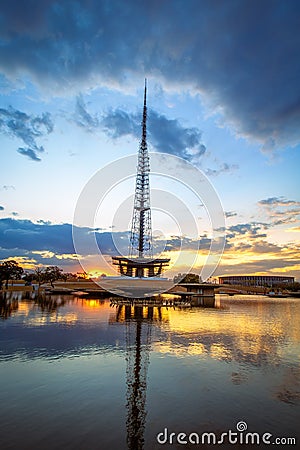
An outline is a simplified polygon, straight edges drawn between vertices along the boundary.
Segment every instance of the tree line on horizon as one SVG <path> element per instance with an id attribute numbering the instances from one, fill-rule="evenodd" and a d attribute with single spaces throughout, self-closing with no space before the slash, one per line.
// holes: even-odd
<path id="1" fill-rule="evenodd" d="M 50 283 L 52 287 L 54 282 L 59 280 L 64 281 L 70 279 L 74 280 L 83 279 L 88 279 L 88 276 L 86 272 L 70 273 L 65 272 L 57 266 L 37 267 L 34 271 L 30 272 L 26 271 L 21 267 L 17 261 L 13 260 L 9 260 L 0 263 L 0 289 L 2 289 L 4 283 L 5 288 L 8 289 L 9 281 L 14 280 L 23 280 L 27 284 L 35 283 L 39 285 L 39 286 L 44 283 Z"/>
<path id="2" fill-rule="evenodd" d="M 52 287 L 54 287 L 53 283 L 56 281 L 73 281 L 90 279 L 86 272 L 76 272 L 78 273 L 65 272 L 57 266 L 38 267 L 33 271 L 25 271 L 16 260 L 8 260 L 0 263 L 0 291 L 3 287 L 3 283 L 5 283 L 5 289 L 8 289 L 9 281 L 14 280 L 22 280 L 29 285 L 33 283 L 40 285 L 46 283 L 50 283 Z M 192 273 L 184 274 L 178 273 L 173 279 L 174 283 L 201 283 L 201 277 L 197 274 Z M 288 286 L 290 291 L 300 291 L 300 283 L 296 282 Z M 279 288 L 286 289 L 286 283 L 276 285 Z M 106 276 L 104 273 L 100 276 Z"/>

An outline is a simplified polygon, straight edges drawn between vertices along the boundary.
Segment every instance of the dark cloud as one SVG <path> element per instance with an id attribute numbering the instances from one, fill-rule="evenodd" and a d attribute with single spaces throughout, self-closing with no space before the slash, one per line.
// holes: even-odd
<path id="1" fill-rule="evenodd" d="M 137 138 L 141 137 L 141 125 L 140 127 L 141 119 L 141 115 L 139 118 L 136 114 L 131 114 L 119 109 L 115 109 L 117 110 L 111 111 L 104 116 L 101 121 L 101 125 L 103 129 L 109 136 L 113 138 L 117 138 L 128 135 L 131 135 Z"/>
<path id="2" fill-rule="evenodd" d="M 11 185 L 4 185 L 3 184 L 2 189 L 7 191 L 8 190 L 13 189 L 11 190 L 15 190 L 15 186 Z"/>
<path id="3" fill-rule="evenodd" d="M 196 161 L 205 153 L 206 149 L 201 141 L 202 135 L 201 131 L 196 128 L 191 128 L 185 127 L 180 123 L 178 119 L 169 119 L 165 116 L 160 114 L 153 110 L 149 110 L 148 115 L 148 131 L 149 141 L 157 151 L 172 154 L 187 159 Z M 136 114 L 128 113 L 122 110 L 118 109 L 108 113 L 102 118 L 101 125 L 104 131 L 112 138 L 118 138 L 127 135 L 131 135 L 139 139 L 141 135 L 141 114 Z"/>
<path id="4" fill-rule="evenodd" d="M 12 218 L 0 219 L 0 259 L 4 259 L 12 256 L 30 258 L 43 265 L 52 264 L 60 265 L 69 264 L 74 258 L 75 250 L 73 245 L 71 224 L 52 224 L 51 222 L 41 221 L 34 223 L 32 221 Z M 96 249 L 90 247 L 90 234 L 95 233 L 97 244 L 101 253 L 109 256 L 128 253 L 129 235 L 127 231 L 121 232 L 99 231 L 86 227 L 81 227 L 76 230 L 76 240 L 80 239 L 82 256 L 87 256 L 93 254 Z M 173 236 L 166 241 L 158 237 L 154 238 L 154 248 L 167 251 L 174 251 L 182 249 L 186 251 L 190 250 L 193 251 L 209 250 L 211 243 L 211 239 L 205 234 L 196 239 L 192 239 L 187 237 Z"/>
<path id="5" fill-rule="evenodd" d="M 267 236 L 266 233 L 261 232 L 267 228 L 268 228 L 268 224 L 264 223 L 250 222 L 251 223 L 246 223 L 234 225 L 231 226 L 226 229 L 226 237 L 229 239 L 234 239 L 237 237 L 242 236 L 246 236 L 251 239 L 256 238 L 254 239 L 262 238 Z"/>
<path id="6" fill-rule="evenodd" d="M 28 157 L 32 160 L 36 161 L 40 161 L 38 154 L 44 152 L 43 146 L 38 146 L 36 139 L 52 132 L 53 130 L 53 124 L 49 113 L 44 113 L 40 116 L 36 116 L 28 115 L 25 113 L 15 109 L 12 106 L 7 109 L 0 109 L 0 131 L 8 135 L 20 139 L 27 147 L 19 147 L 18 152 L 23 155 Z"/>
<path id="7" fill-rule="evenodd" d="M 30 74 L 41 84 L 51 84 L 56 88 L 64 89 L 75 83 L 85 86 L 94 86 L 100 83 L 110 86 L 127 83 L 129 73 L 141 78 L 145 73 L 159 78 L 166 84 L 199 89 L 206 101 L 223 115 L 224 121 L 231 124 L 242 135 L 259 140 L 265 151 L 287 145 L 294 145 L 299 142 L 300 101 L 299 82 L 300 61 L 299 2 L 292 0 L 263 2 L 259 0 L 217 2 L 202 2 L 191 0 L 187 3 L 181 0 L 152 1 L 100 2 L 96 0 L 85 2 L 76 2 L 72 0 L 33 2 L 30 7 L 22 0 L 11 1 L 3 0 L 1 4 L 0 21 L 0 68 L 7 79 L 23 74 Z"/>
<path id="8" fill-rule="evenodd" d="M 163 115 L 161 115 L 151 109 L 148 116 L 149 123 L 150 141 L 157 150 L 161 152 L 168 153 L 188 159 L 193 159 L 193 157 L 201 157 L 206 152 L 206 148 L 201 141 L 202 135 L 201 131 L 196 128 L 184 128 L 177 119 L 169 119 Z"/>
<path id="9" fill-rule="evenodd" d="M 36 224 L 29 220 L 19 220 L 11 218 L 5 218 L 0 220 L 0 247 L 7 249 L 13 249 L 17 248 L 29 251 L 35 250 L 38 251 L 48 251 L 56 253 L 74 253 L 74 249 L 72 241 L 72 226 L 69 224 L 56 225 Z"/>
<path id="10" fill-rule="evenodd" d="M 35 259 L 44 264 L 63 264 L 64 262 L 59 255 L 69 255 L 72 260 L 75 253 L 72 236 L 72 224 L 54 224 L 42 220 L 35 223 L 29 220 L 24 220 L 12 218 L 0 219 L 0 258 L 4 259 L 12 255 L 30 257 Z M 90 255 L 90 234 L 95 232 L 96 240 L 101 253 L 108 255 L 115 255 L 120 252 L 127 253 L 128 249 L 128 232 L 101 232 L 85 227 L 77 228 L 77 239 L 80 239 L 81 245 L 85 252 L 83 256 Z M 116 248 L 115 241 L 118 245 L 118 249 Z"/>
<path id="11" fill-rule="evenodd" d="M 12 218 L 0 219 L 0 261 L 14 256 L 21 264 L 27 262 L 46 265 L 56 265 L 69 268 L 76 267 L 77 271 L 78 264 L 72 239 L 72 224 L 55 224 L 41 220 L 38 224 L 31 221 Z M 299 246 L 293 244 L 279 245 L 265 241 L 266 235 L 262 232 L 267 225 L 262 223 L 246 223 L 238 224 L 228 228 L 225 251 L 223 258 L 225 262 L 229 254 L 229 266 L 225 265 L 218 269 L 219 273 L 247 273 L 262 272 L 272 270 L 280 272 L 285 266 L 292 273 L 297 272 L 295 268 L 299 263 Z M 95 233 L 96 240 L 102 254 L 109 256 L 120 254 L 127 254 L 128 248 L 128 232 L 115 232 L 97 231 L 90 228 L 77 228 L 77 238 L 81 240 L 82 257 L 92 255 L 90 247 L 90 234 Z M 172 236 L 165 242 L 158 237 L 154 238 L 154 247 L 164 248 L 166 252 L 181 250 L 207 253 L 211 244 L 211 239 L 204 233 L 197 240 L 186 237 Z M 244 252 L 248 259 L 250 254 L 259 255 L 261 259 L 244 263 L 240 262 L 236 267 L 232 262 L 232 256 L 233 252 L 241 256 L 242 261 Z M 265 259 L 264 254 L 268 255 Z"/>

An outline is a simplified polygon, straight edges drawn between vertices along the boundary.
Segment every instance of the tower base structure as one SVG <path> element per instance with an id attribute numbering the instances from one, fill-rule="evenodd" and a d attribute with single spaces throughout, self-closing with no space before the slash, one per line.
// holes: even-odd
<path id="1" fill-rule="evenodd" d="M 158 258 L 154 259 L 146 258 L 129 258 L 122 256 L 114 256 L 112 258 L 113 264 L 118 266 L 118 269 L 121 276 L 144 278 L 153 277 L 160 277 L 164 268 L 168 265 L 170 259 L 166 258 Z"/>

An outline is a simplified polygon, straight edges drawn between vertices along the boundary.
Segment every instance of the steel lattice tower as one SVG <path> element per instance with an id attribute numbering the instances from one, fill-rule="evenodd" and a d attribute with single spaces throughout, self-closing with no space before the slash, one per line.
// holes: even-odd
<path id="1" fill-rule="evenodd" d="M 144 99 L 142 125 L 142 137 L 139 148 L 135 192 L 132 222 L 130 237 L 129 252 L 129 256 L 113 256 L 112 259 L 113 264 L 118 266 L 120 275 L 142 278 L 147 277 L 160 277 L 163 269 L 167 266 L 170 260 L 169 258 L 153 258 L 151 213 L 150 204 L 150 187 L 149 178 L 150 168 L 149 155 L 147 145 L 147 106 L 146 102 L 147 98 L 147 83 L 145 78 Z"/>
<path id="2" fill-rule="evenodd" d="M 150 167 L 148 150 L 147 145 L 147 130 L 146 126 L 147 120 L 147 106 L 146 102 L 147 90 L 147 83 L 145 78 L 144 98 L 142 128 L 142 137 L 139 148 L 138 159 L 136 182 L 133 214 L 130 241 L 129 256 L 132 257 L 137 256 L 140 258 L 153 257 L 152 248 L 152 227 L 151 220 L 150 197 L 150 190 L 149 177 Z"/>

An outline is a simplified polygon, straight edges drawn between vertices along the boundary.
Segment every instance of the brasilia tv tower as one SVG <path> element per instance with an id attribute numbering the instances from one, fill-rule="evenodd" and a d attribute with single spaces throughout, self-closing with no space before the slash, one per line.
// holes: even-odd
<path id="1" fill-rule="evenodd" d="M 147 81 L 145 78 L 144 99 L 142 125 L 142 136 L 139 149 L 134 202 L 132 224 L 130 238 L 129 257 L 121 256 L 116 256 L 112 258 L 114 264 L 118 266 L 120 274 L 125 276 L 142 278 L 147 277 L 160 277 L 164 267 L 168 265 L 170 259 L 153 257 L 152 234 L 151 212 L 150 199 L 150 185 L 149 181 L 150 167 L 150 161 L 147 144 Z"/>
<path id="2" fill-rule="evenodd" d="M 130 240 L 130 247 L 129 254 L 131 257 L 136 256 L 136 252 L 138 252 L 138 257 L 142 258 L 146 255 L 153 257 L 152 248 L 152 231 L 151 220 L 150 197 L 150 188 L 149 179 L 150 165 L 147 144 L 147 131 L 146 127 L 147 119 L 147 107 L 146 103 L 147 87 L 146 80 L 145 80 L 143 113 L 142 128 L 142 137 L 139 149 L 134 204 L 134 207 Z"/>

